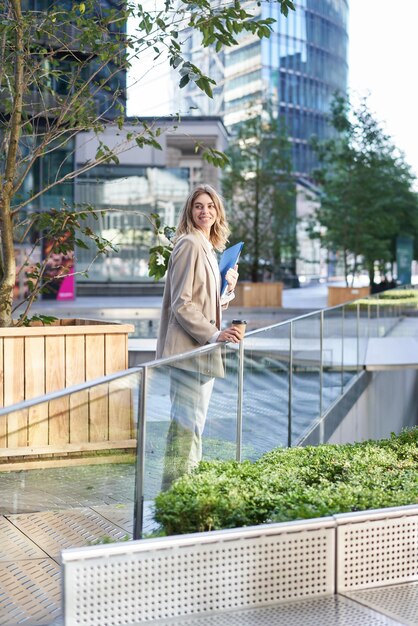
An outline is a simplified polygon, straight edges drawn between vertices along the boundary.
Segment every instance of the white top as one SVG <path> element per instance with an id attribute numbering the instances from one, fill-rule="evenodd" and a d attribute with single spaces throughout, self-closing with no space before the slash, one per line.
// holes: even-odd
<path id="1" fill-rule="evenodd" d="M 197 231 L 201 236 L 203 240 L 208 253 L 208 258 L 215 275 L 217 288 L 217 293 L 220 294 L 220 280 L 221 278 L 217 258 L 212 244 L 211 243 L 200 230 L 197 229 Z M 228 303 L 235 298 L 234 290 L 230 292 L 226 292 L 220 299 L 219 306 L 220 308 Z M 217 340 L 221 331 L 217 330 L 207 343 L 215 343 Z"/>

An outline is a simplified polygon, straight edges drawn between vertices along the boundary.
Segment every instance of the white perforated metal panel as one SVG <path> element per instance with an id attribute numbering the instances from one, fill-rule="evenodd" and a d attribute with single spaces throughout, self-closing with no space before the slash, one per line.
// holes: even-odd
<path id="1" fill-rule="evenodd" d="M 258 529 L 244 529 L 230 533 L 208 533 L 165 541 L 144 541 L 96 549 L 92 548 L 73 554 L 71 550 L 63 551 L 66 625 L 94 626 L 103 623 L 120 625 L 188 615 L 226 611 L 334 593 L 334 578 L 335 534 L 334 523 L 321 520 L 323 524 L 276 525 Z"/>
<path id="2" fill-rule="evenodd" d="M 407 515 L 400 517 L 390 517 L 386 519 L 372 519 L 338 525 L 337 530 L 338 559 L 337 564 L 337 591 L 341 593 L 345 591 L 368 588 L 418 580 L 418 515 Z M 385 516 L 383 511 L 381 517 Z"/>

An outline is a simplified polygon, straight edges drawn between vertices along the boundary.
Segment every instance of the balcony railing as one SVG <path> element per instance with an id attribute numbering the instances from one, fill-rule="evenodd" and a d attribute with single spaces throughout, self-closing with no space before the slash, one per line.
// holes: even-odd
<path id="1" fill-rule="evenodd" d="M 320 429 L 325 416 L 358 378 L 363 368 L 368 339 L 389 335 L 402 319 L 401 307 L 395 304 L 381 304 L 377 295 L 364 301 L 350 303 L 304 315 L 291 320 L 249 332 L 240 344 L 213 344 L 180 356 L 150 362 L 134 368 L 4 408 L 0 410 L 0 432 L 27 427 L 29 414 L 34 425 L 48 418 L 48 430 L 57 431 L 63 408 L 70 406 L 74 416 L 82 412 L 88 416 L 86 433 L 74 433 L 71 426 L 63 432 L 59 451 L 43 444 L 40 448 L 34 443 L 13 457 L 7 449 L 0 450 L 0 469 L 20 469 L 33 466 L 43 459 L 62 464 L 76 462 L 97 463 L 115 459 L 116 450 L 133 451 L 136 442 L 136 464 L 130 475 L 135 496 L 135 510 L 134 537 L 142 537 L 144 521 L 144 503 L 152 502 L 161 489 L 166 453 L 166 444 L 170 421 L 170 379 L 172 371 L 192 367 L 197 377 L 208 375 L 208 362 L 221 359 L 224 373 L 216 375 L 203 435 L 203 459 L 255 459 L 275 447 L 300 445 L 314 428 Z M 112 441 L 112 411 L 116 410 L 122 397 L 125 406 L 129 398 L 132 429 L 127 436 L 127 441 Z M 103 420 L 103 401 L 108 418 Z"/>

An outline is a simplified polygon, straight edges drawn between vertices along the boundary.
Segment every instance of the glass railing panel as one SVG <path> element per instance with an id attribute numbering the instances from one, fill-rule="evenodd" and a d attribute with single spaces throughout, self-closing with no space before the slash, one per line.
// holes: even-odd
<path id="1" fill-rule="evenodd" d="M 358 372 L 363 368 L 365 361 L 369 336 L 370 326 L 370 305 L 363 301 L 358 304 Z"/>
<path id="2" fill-rule="evenodd" d="M 379 299 L 379 337 L 385 337 L 398 322 L 398 317 L 396 314 L 394 307 L 390 302 L 386 302 L 382 299 Z"/>
<path id="3" fill-rule="evenodd" d="M 379 299 L 375 296 L 371 296 L 369 303 L 369 338 L 378 338 L 380 335 L 379 303 Z"/>
<path id="4" fill-rule="evenodd" d="M 343 306 L 323 311 L 323 327 L 322 354 L 323 372 L 322 395 L 322 414 L 329 408 L 342 393 L 344 386 L 343 374 L 344 344 L 343 338 L 344 328 Z"/>
<path id="5" fill-rule="evenodd" d="M 2 408 L 0 416 L 0 489 L 1 495 L 0 514 L 9 516 L 24 533 L 28 523 L 34 527 L 50 529 L 39 536 L 40 547 L 53 558 L 64 548 L 128 539 L 133 535 L 135 484 L 136 435 L 141 378 L 141 371 L 136 371 L 98 384 L 83 383 L 70 391 L 66 390 L 20 404 L 18 409 Z"/>
<path id="6" fill-rule="evenodd" d="M 395 335 L 402 335 L 405 325 L 404 323 L 405 319 L 404 315 L 402 314 L 402 310 L 405 311 L 405 308 L 401 307 L 397 304 L 392 303 L 389 298 L 381 298 L 379 302 L 380 306 L 380 316 L 381 324 L 383 327 L 383 334 L 380 336 Z"/>
<path id="7" fill-rule="evenodd" d="M 243 407 L 243 435 L 242 458 L 254 460 L 273 448 L 287 446 L 289 439 L 289 398 L 290 388 L 289 375 L 290 353 L 290 323 L 286 323 L 253 332 L 244 338 Z"/>
<path id="8" fill-rule="evenodd" d="M 379 297 L 376 305 L 377 309 L 377 337 L 384 337 L 386 334 L 390 319 L 390 311 L 391 307 L 385 307 L 383 301 Z"/>
<path id="9" fill-rule="evenodd" d="M 319 419 L 321 412 L 321 397 L 322 375 L 321 371 L 320 312 L 299 319 L 295 319 L 292 323 L 293 332 L 292 341 L 292 391 L 291 408 L 292 422 L 291 442 L 294 446 L 300 440 L 300 434 L 306 435 Z"/>
<path id="10" fill-rule="evenodd" d="M 162 477 L 167 436 L 170 423 L 170 379 L 171 367 L 161 365 L 148 367 L 145 374 L 144 401 L 144 415 L 140 417 L 144 422 L 144 449 L 143 467 L 144 471 L 143 482 L 140 486 L 143 490 L 143 496 L 146 504 L 152 502 L 155 497 L 161 490 Z"/>
<path id="11" fill-rule="evenodd" d="M 238 349 L 219 344 L 194 356 L 170 360 L 169 364 L 156 364 L 147 367 L 145 391 L 145 445 L 143 486 L 145 503 L 151 503 L 160 491 L 168 489 L 176 479 L 193 470 L 202 459 L 236 459 L 236 421 L 238 398 Z"/>
<path id="12" fill-rule="evenodd" d="M 359 363 L 360 354 L 359 356 L 360 347 L 365 348 L 367 339 L 360 338 L 360 314 L 359 305 L 355 302 L 344 305 L 342 309 L 343 313 L 343 370 L 342 379 L 344 390 L 348 387 L 360 370 Z"/>
<path id="13" fill-rule="evenodd" d="M 203 435 L 203 460 L 232 460 L 237 458 L 237 417 L 239 406 L 239 344 L 227 344 L 218 350 L 222 353 L 223 369 L 215 378 Z"/>

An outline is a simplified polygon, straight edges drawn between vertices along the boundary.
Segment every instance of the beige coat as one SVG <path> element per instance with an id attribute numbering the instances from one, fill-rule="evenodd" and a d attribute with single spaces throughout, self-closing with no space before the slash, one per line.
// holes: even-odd
<path id="1" fill-rule="evenodd" d="M 220 283 L 220 276 L 216 257 L 208 242 L 200 232 L 182 236 L 176 243 L 172 252 L 168 267 L 164 292 L 156 356 L 158 358 L 167 357 L 184 353 L 207 344 L 221 326 Z M 221 354 L 217 352 L 199 360 L 198 368 L 196 359 L 189 359 L 178 366 L 186 369 L 197 369 L 203 373 L 215 376 L 222 376 Z"/>

